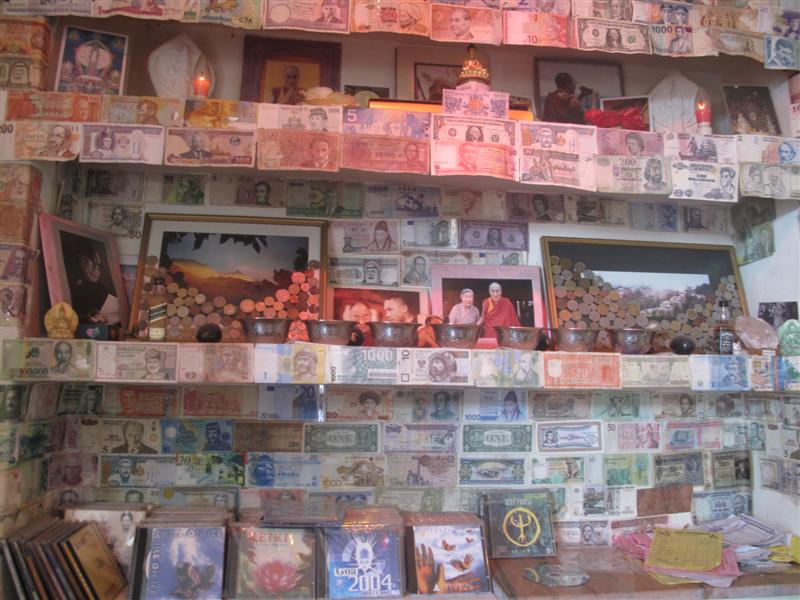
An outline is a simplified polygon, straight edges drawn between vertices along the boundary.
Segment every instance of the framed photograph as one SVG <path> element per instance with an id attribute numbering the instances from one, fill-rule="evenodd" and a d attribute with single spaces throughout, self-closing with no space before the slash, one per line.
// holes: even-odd
<path id="1" fill-rule="evenodd" d="M 453 265 L 434 264 L 431 268 L 432 288 L 432 313 L 439 315 L 447 322 L 461 324 L 482 323 L 481 337 L 497 339 L 493 326 L 510 326 L 517 325 L 546 327 L 547 319 L 541 280 L 541 269 L 537 266 Z M 495 283 L 500 285 L 499 295 Z"/>
<path id="2" fill-rule="evenodd" d="M 775 110 L 770 93 L 769 88 L 765 86 L 751 86 L 723 85 L 722 89 L 730 120 L 732 134 L 752 134 L 777 135 L 781 134 Z"/>
<path id="3" fill-rule="evenodd" d="M 128 59 L 129 41 L 128 36 L 114 33 L 84 29 L 71 26 L 65 26 L 59 57 L 55 91 L 77 93 L 122 95 L 124 90 Z"/>
<path id="4" fill-rule="evenodd" d="M 542 114 L 545 99 L 549 93 L 556 90 L 555 79 L 556 75 L 563 72 L 570 74 L 575 82 L 576 97 L 583 95 L 581 100 L 584 110 L 592 108 L 599 108 L 599 100 L 605 98 L 616 98 L 624 96 L 624 84 L 622 68 L 619 63 L 595 61 L 534 59 L 534 99 L 538 114 Z M 589 90 L 588 94 L 582 94 L 582 88 Z"/>
<path id="5" fill-rule="evenodd" d="M 601 109 L 605 111 L 617 111 L 632 108 L 636 108 L 641 115 L 643 120 L 648 126 L 649 130 L 653 131 L 653 125 L 650 114 L 649 105 L 649 96 L 633 96 L 601 98 Z"/>
<path id="6" fill-rule="evenodd" d="M 241 321 L 248 317 L 262 316 L 301 319 L 312 318 L 321 313 L 325 287 L 326 241 L 327 225 L 325 221 L 309 219 L 299 220 L 258 217 L 181 215 L 175 214 L 146 214 L 134 294 L 136 300 L 130 322 L 140 324 L 144 317 L 154 272 L 161 271 L 167 282 L 168 316 L 176 316 L 167 327 L 168 341 L 194 339 L 194 329 L 206 322 L 222 325 L 224 339 L 234 341 L 242 337 Z M 200 310 L 191 307 L 199 305 Z"/>
<path id="7" fill-rule="evenodd" d="M 593 328 L 655 327 L 665 332 L 655 342 L 657 350 L 668 345 L 670 337 L 679 331 L 694 337 L 699 349 L 703 349 L 716 306 L 717 294 L 730 300 L 733 317 L 747 313 L 747 306 L 733 246 L 543 237 L 541 241 L 548 301 L 553 326 L 568 325 Z"/>
<path id="8" fill-rule="evenodd" d="M 121 324 L 125 331 L 128 325 L 128 301 L 116 246 L 116 239 L 112 232 L 102 231 L 84 226 L 47 214 L 40 214 L 39 221 L 46 275 L 51 304 L 62 302 L 69 303 L 77 313 L 81 322 L 88 323 Z"/>
<path id="9" fill-rule="evenodd" d="M 397 47 L 396 52 L 396 100 L 412 100 L 432 102 L 441 102 L 443 89 L 455 89 L 465 56 L 464 49 Z M 489 70 L 489 57 L 483 53 L 480 58 L 482 64 Z"/>
<path id="10" fill-rule="evenodd" d="M 374 321 L 415 322 L 424 324 L 425 319 L 430 313 L 427 290 L 421 289 L 409 289 L 358 287 L 335 287 L 330 290 L 331 302 L 329 302 L 330 310 L 327 314 L 327 318 L 336 319 L 352 320 L 363 324 Z"/>
<path id="11" fill-rule="evenodd" d="M 329 87 L 336 91 L 340 91 L 341 44 L 326 42 L 314 42 L 266 38 L 255 35 L 246 35 L 244 42 L 243 68 L 240 100 L 281 104 L 299 104 L 305 97 L 305 92 L 310 88 L 320 86 Z"/>

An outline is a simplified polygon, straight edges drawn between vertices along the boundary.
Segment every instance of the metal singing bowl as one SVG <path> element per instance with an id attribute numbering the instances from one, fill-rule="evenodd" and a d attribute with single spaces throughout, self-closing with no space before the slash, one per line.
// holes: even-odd
<path id="1" fill-rule="evenodd" d="M 247 341 L 254 343 L 261 343 L 280 344 L 285 343 L 292 320 L 284 318 L 276 318 L 256 317 L 244 322 L 247 329 Z"/>
<path id="2" fill-rule="evenodd" d="M 557 351 L 578 352 L 590 352 L 593 350 L 598 331 L 593 329 L 583 329 L 567 327 L 561 327 L 556 328 L 557 346 Z"/>
<path id="3" fill-rule="evenodd" d="M 351 340 L 356 323 L 355 321 L 335 320 L 309 320 L 304 322 L 311 342 L 332 345 L 347 345 Z"/>
<path id="4" fill-rule="evenodd" d="M 524 350 L 535 350 L 541 340 L 543 333 L 543 329 L 538 327 L 508 326 L 495 326 L 499 346 L 503 348 L 508 348 Z"/>
<path id="5" fill-rule="evenodd" d="M 649 329 L 623 328 L 625 329 L 611 329 L 607 330 L 608 335 L 613 349 L 616 352 L 624 354 L 645 354 L 650 350 L 655 330 Z"/>
<path id="6" fill-rule="evenodd" d="M 480 334 L 481 326 L 477 325 L 457 324 L 432 324 L 437 344 L 441 347 L 446 347 L 460 349 L 469 349 L 474 347 Z"/>
<path id="7" fill-rule="evenodd" d="M 375 346 L 386 347 L 412 347 L 416 346 L 417 331 L 420 326 L 416 323 L 371 322 L 367 323 L 371 331 Z"/>

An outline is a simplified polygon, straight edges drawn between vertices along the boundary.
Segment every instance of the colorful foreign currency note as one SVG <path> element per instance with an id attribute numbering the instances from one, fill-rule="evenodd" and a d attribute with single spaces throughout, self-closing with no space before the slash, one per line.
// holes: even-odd
<path id="1" fill-rule="evenodd" d="M 562 15 L 543 12 L 530 12 L 522 10 L 503 10 L 503 44 L 514 45 L 525 45 L 569 48 L 571 44 L 572 24 L 568 15 Z"/>
<path id="2" fill-rule="evenodd" d="M 302 423 L 268 423 L 248 421 L 235 421 L 234 432 L 234 451 L 241 452 L 301 452 L 303 448 L 303 428 Z"/>
<path id="3" fill-rule="evenodd" d="M 590 392 L 563 393 L 559 392 L 537 392 L 530 392 L 532 418 L 536 420 L 577 419 L 589 419 L 591 415 L 591 406 L 592 396 Z"/>
<path id="4" fill-rule="evenodd" d="M 320 500 L 324 502 L 333 502 L 334 504 L 351 505 L 370 505 L 374 503 L 375 490 L 371 489 L 349 489 L 344 491 L 333 490 L 327 491 L 308 491 L 307 499 L 311 501 Z"/>
<path id="5" fill-rule="evenodd" d="M 464 486 L 480 485 L 485 486 L 517 486 L 524 485 L 527 480 L 526 475 L 526 459 L 513 457 L 503 458 L 460 457 L 458 465 L 458 484 Z"/>
<path id="6" fill-rule="evenodd" d="M 656 454 L 654 458 L 654 483 L 656 487 L 671 486 L 680 484 L 703 485 L 704 481 L 703 452 L 690 452 L 688 453 Z"/>
<path id="7" fill-rule="evenodd" d="M 673 419 L 696 419 L 703 414 L 703 394 L 679 392 L 666 393 L 652 393 L 652 402 L 653 410 L 656 419 L 670 420 Z"/>
<path id="8" fill-rule="evenodd" d="M 470 350 L 442 349 L 400 349 L 398 366 L 399 372 L 398 383 L 414 385 L 467 385 L 471 383 Z"/>
<path id="9" fill-rule="evenodd" d="M 339 346 L 329 348 L 330 382 L 344 384 L 393 385 L 397 383 L 398 377 L 398 349 L 381 347 L 355 347 Z"/>
<path id="10" fill-rule="evenodd" d="M 678 232 L 679 219 L 679 211 L 678 204 L 673 202 L 628 202 L 629 216 L 629 226 L 633 229 L 648 231 L 658 231 L 676 233 Z"/>
<path id="11" fill-rule="evenodd" d="M 454 424 L 442 423 L 383 423 L 383 453 L 405 452 L 442 453 L 453 454 L 457 452 L 458 425 Z"/>
<path id="12" fill-rule="evenodd" d="M 106 454 L 160 454 L 162 446 L 162 424 L 159 419 L 103 419 L 98 422 L 99 428 L 97 435 L 100 452 Z M 92 420 L 85 416 L 83 426 L 90 425 Z"/>
<path id="13" fill-rule="evenodd" d="M 645 389 L 672 387 L 689 388 L 691 380 L 690 365 L 688 356 L 648 356 L 622 355 L 621 360 L 621 377 L 622 387 L 647 388 Z"/>
<path id="14" fill-rule="evenodd" d="M 99 121 L 102 97 L 98 95 L 88 94 L 45 92 L 12 89 L 7 91 L 5 114 L 0 116 L 9 121 L 20 120 L 40 120 L 62 122 L 69 121 L 74 122 Z"/>
<path id="15" fill-rule="evenodd" d="M 704 206 L 684 206 L 682 209 L 682 231 L 687 232 L 698 232 L 727 233 L 729 228 L 729 211 L 722 207 Z"/>
<path id="16" fill-rule="evenodd" d="M 257 413 L 258 419 L 271 420 L 322 421 L 325 415 L 323 391 L 321 386 L 309 385 L 286 386 L 258 385 Z M 253 416 L 242 414 L 245 418 Z"/>
<path id="17" fill-rule="evenodd" d="M 93 379 L 95 346 L 92 340 L 70 340 L 28 339 L 26 340 L 4 340 L 2 356 L 2 378 L 16 381 L 41 379 L 79 381 Z"/>
<path id="18" fill-rule="evenodd" d="M 46 84 L 47 63 L 42 60 L 24 57 L 18 57 L 13 56 L 0 56 L 0 85 L 7 89 L 37 90 L 44 91 Z"/>
<path id="19" fill-rule="evenodd" d="M 339 170 L 341 151 L 341 134 L 332 132 L 310 131 L 283 129 L 258 129 L 258 157 L 257 166 L 259 170 L 308 170 L 334 172 Z"/>
<path id="20" fill-rule="evenodd" d="M 329 257 L 328 268 L 328 282 L 343 286 L 362 285 L 399 286 L 401 279 L 401 271 L 400 258 L 393 256 L 375 256 L 373 257 Z"/>
<path id="21" fill-rule="evenodd" d="M 191 22 L 210 23 L 244 29 L 260 29 L 262 25 L 262 12 L 265 4 L 257 0 L 243 0 L 233 3 L 219 3 L 212 0 L 199 0 L 199 2 L 192 1 L 187 3 L 185 12 L 181 20 L 185 22 Z"/>
<path id="22" fill-rule="evenodd" d="M 182 393 L 180 413 L 183 417 L 224 417 L 253 418 L 272 418 L 261 416 L 259 410 L 259 400 L 256 389 L 252 387 L 218 386 L 200 386 L 196 387 L 186 386 L 181 389 Z"/>
<path id="23" fill-rule="evenodd" d="M 736 487 L 750 487 L 751 483 L 751 463 L 750 454 L 747 450 L 738 452 L 717 452 L 711 454 L 711 460 L 713 476 L 713 485 L 715 489 L 720 489 Z"/>
<path id="24" fill-rule="evenodd" d="M 272 207 L 281 208 L 286 206 L 287 182 L 282 180 L 244 175 L 228 175 L 212 174 L 210 182 L 210 204 L 215 205 L 251 206 L 268 208 Z"/>
<path id="25" fill-rule="evenodd" d="M 478 117 L 467 117 L 435 114 L 432 121 L 431 140 L 441 142 L 445 141 L 478 144 L 496 144 L 514 146 L 517 140 L 517 121 L 510 120 L 494 119 L 490 120 Z"/>
<path id="26" fill-rule="evenodd" d="M 121 385 L 117 386 L 106 386 L 105 394 L 102 404 L 102 415 L 116 417 L 160 417 L 174 415 L 180 408 L 179 397 L 180 393 L 178 387 L 169 387 L 142 385 Z M 191 389 L 185 388 L 184 393 L 191 393 Z"/>
<path id="27" fill-rule="evenodd" d="M 163 454 L 193 454 L 207 452 L 231 451 L 233 438 L 233 421 L 225 419 L 162 419 L 160 431 L 161 446 Z"/>
<path id="28" fill-rule="evenodd" d="M 528 223 L 502 223 L 479 221 L 459 220 L 459 249 L 478 250 L 528 251 Z"/>
<path id="29" fill-rule="evenodd" d="M 440 189 L 441 199 L 437 204 L 440 215 L 444 217 L 453 217 L 490 220 L 505 220 L 506 214 L 506 193 L 502 191 L 490 190 L 446 189 Z"/>
<path id="30" fill-rule="evenodd" d="M 633 420 L 643 420 L 652 418 L 652 406 L 649 392 L 600 391 L 592 393 L 592 418 L 616 421 Z"/>
<path id="31" fill-rule="evenodd" d="M 508 119 L 509 94 L 503 92 L 443 89 L 443 111 L 448 115 L 476 118 Z"/>
<path id="32" fill-rule="evenodd" d="M 378 4 L 371 0 L 353 0 L 351 4 L 351 16 L 350 31 L 356 33 L 387 32 L 409 35 L 430 36 L 430 10 L 427 0 L 383 0 Z"/>
<path id="33" fill-rule="evenodd" d="M 407 138 L 395 138 L 379 135 L 344 135 L 342 140 L 340 167 L 368 171 L 395 173 L 407 173 L 428 174 L 430 161 L 429 156 L 429 142 Z"/>
<path id="34" fill-rule="evenodd" d="M 226 167 L 251 167 L 255 166 L 256 140 L 255 131 L 232 129 L 205 129 L 185 127 L 180 128 L 168 127 L 166 131 L 163 154 L 164 165 L 194 167 L 203 166 Z"/>
<path id="35" fill-rule="evenodd" d="M 35 0 L 11 0 L 4 9 L 6 15 L 42 16 L 47 15 L 63 15 L 92 16 L 92 3 L 88 0 L 55 0 L 45 5 Z"/>
<path id="36" fill-rule="evenodd" d="M 361 183 L 353 182 L 340 182 L 321 180 L 291 180 L 287 182 L 286 198 L 287 216 L 342 218 L 362 217 L 364 211 L 364 187 Z"/>
<path id="37" fill-rule="evenodd" d="M 399 453 L 387 454 L 386 485 L 404 487 L 425 487 L 438 486 L 451 487 L 456 486 L 457 464 L 455 455 L 449 454 Z"/>
<path id="38" fill-rule="evenodd" d="M 402 263 L 401 274 L 403 284 L 425 287 L 429 287 L 432 281 L 431 268 L 432 264 L 469 264 L 472 259 L 472 254 L 467 252 L 430 251 L 419 251 L 415 252 L 403 252 L 401 257 Z"/>
<path id="39" fill-rule="evenodd" d="M 313 424 L 305 423 L 304 428 L 303 450 L 307 453 L 374 453 L 379 452 L 380 444 L 380 429 L 378 424 L 339 425 L 335 424 Z"/>
<path id="40" fill-rule="evenodd" d="M 206 98 L 200 99 L 186 99 L 183 116 L 183 126 L 201 129 L 237 129 L 254 130 L 258 123 L 258 103 L 232 100 L 213 100 Z"/>
<path id="41" fill-rule="evenodd" d="M 610 422 L 605 424 L 605 446 L 607 452 L 632 451 L 646 451 L 659 449 L 661 441 L 661 425 L 657 422 Z"/>
<path id="42" fill-rule="evenodd" d="M 764 39 L 762 34 L 722 29 L 712 28 L 706 31 L 711 40 L 712 49 L 718 53 L 725 54 L 743 56 L 751 58 L 762 64 L 765 62 L 765 48 Z"/>
<path id="43" fill-rule="evenodd" d="M 345 254 L 357 253 L 372 254 L 398 254 L 400 249 L 399 221 L 390 219 L 383 220 L 365 220 L 333 221 L 329 228 L 329 249 L 332 254 L 339 256 Z"/>
<path id="44" fill-rule="evenodd" d="M 596 190 L 596 185 L 594 171 L 594 155 L 583 155 L 572 153 L 551 152 L 544 150 L 538 150 L 528 147 L 520 147 L 519 165 L 520 181 L 523 183 L 557 185 L 592 191 Z"/>
<path id="45" fill-rule="evenodd" d="M 597 192 L 648 194 L 665 194 L 671 189 L 669 178 L 669 162 L 663 157 L 654 157 L 644 158 L 625 156 L 595 156 L 595 175 Z"/>
<path id="46" fill-rule="evenodd" d="M 702 355 L 690 356 L 690 361 L 692 380 L 692 389 L 701 391 L 705 390 L 712 391 L 749 391 L 749 364 L 747 355 Z"/>
<path id="47" fill-rule="evenodd" d="M 705 56 L 716 56 L 717 52 L 711 39 L 704 29 L 696 29 L 684 25 L 668 24 L 655 24 L 650 26 L 650 37 L 653 54 L 665 56 L 680 57 Z"/>
<path id="48" fill-rule="evenodd" d="M 532 480 L 533 485 L 548 484 L 582 484 L 585 479 L 584 462 L 586 457 L 534 457 L 532 460 Z"/>
<path id="49" fill-rule="evenodd" d="M 34 383 L 27 386 L 13 386 L 7 387 L 5 396 L 6 410 L 10 413 L 18 412 L 22 420 L 33 421 L 52 418 L 61 413 L 61 403 L 63 398 L 69 396 L 72 389 L 79 386 L 90 386 L 77 383 L 64 385 L 57 383 Z M 77 414 L 82 401 L 78 400 L 66 406 L 75 407 L 70 414 Z M 28 387 L 27 402 L 23 403 L 25 399 L 25 392 L 21 390 Z"/>
<path id="50" fill-rule="evenodd" d="M 165 506 L 198 507 L 214 507 L 226 510 L 235 509 L 239 506 L 239 496 L 240 488 L 235 486 L 185 486 L 183 487 L 167 487 L 162 489 L 158 504 Z"/>
<path id="51" fill-rule="evenodd" d="M 320 488 L 320 457 L 316 455 L 302 455 L 295 453 L 282 454 L 278 453 L 269 453 L 251 452 L 247 454 L 246 477 L 246 487 L 317 489 Z"/>
<path id="52" fill-rule="evenodd" d="M 661 515 L 653 517 L 641 517 L 629 519 L 610 521 L 612 541 L 618 536 L 634 533 L 652 533 L 656 527 L 667 527 L 669 523 L 669 515 Z"/>
<path id="53" fill-rule="evenodd" d="M 154 198 L 154 200 L 163 204 L 188 206 L 205 205 L 206 191 L 206 176 L 197 174 L 179 173 L 177 174 L 161 174 L 159 183 L 161 187 L 161 198 Z"/>
<path id="54" fill-rule="evenodd" d="M 289 384 L 322 384 L 328 382 L 327 361 L 327 345 L 317 344 L 293 343 L 280 345 L 258 344 L 254 345 L 254 378 L 256 383 Z"/>
<path id="55" fill-rule="evenodd" d="M 740 188 L 743 195 L 766 198 L 787 199 L 795 199 L 800 197 L 800 169 L 796 166 L 740 162 L 739 166 L 740 180 Z"/>
<path id="56" fill-rule="evenodd" d="M 183 122 L 183 116 L 185 104 L 185 100 L 180 98 L 162 98 L 154 96 L 130 96 L 102 95 L 102 115 L 100 119 L 91 119 L 111 123 L 171 126 L 181 126 Z"/>
<path id="57" fill-rule="evenodd" d="M 437 41 L 464 42 L 501 45 L 503 37 L 502 11 L 497 8 L 491 8 L 468 6 L 455 6 L 447 4 L 431 4 L 430 38 Z"/>
<path id="58" fill-rule="evenodd" d="M 123 345 L 112 342 L 98 342 L 97 347 L 97 366 L 95 378 L 98 381 L 109 381 L 118 383 L 127 382 L 139 383 L 146 381 L 177 382 L 178 345 L 169 343 L 155 344 L 127 342 Z"/>
<path id="59" fill-rule="evenodd" d="M 556 523 L 554 527 L 555 537 L 558 544 L 565 546 L 607 546 L 609 539 L 609 532 L 608 521 L 587 520 L 585 521 L 564 521 Z"/>
<path id="60" fill-rule="evenodd" d="M 133 0 L 96 0 L 93 9 L 93 16 L 98 17 L 125 16 L 135 18 L 159 20 L 182 20 L 186 2 L 171 0 L 151 0 L 146 3 L 137 2 Z"/>
<path id="61" fill-rule="evenodd" d="M 692 516 L 696 522 L 716 521 L 740 514 L 749 514 L 750 495 L 739 490 L 720 490 L 709 492 L 700 492 L 693 495 L 692 502 Z"/>
<path id="62" fill-rule="evenodd" d="M 325 490 L 330 489 L 338 490 L 377 487 L 385 485 L 388 457 L 383 455 L 347 454 L 339 454 L 335 455 L 323 455 L 321 463 L 321 489 Z"/>
<path id="63" fill-rule="evenodd" d="M 402 511 L 425 512 L 439 512 L 443 510 L 443 499 L 446 488 L 438 487 L 433 487 L 421 489 L 394 487 L 380 487 L 375 489 L 375 502 L 380 505 L 393 505 Z"/>
<path id="64" fill-rule="evenodd" d="M 577 49 L 584 50 L 631 54 L 636 53 L 651 54 L 651 44 L 649 26 L 635 23 L 627 23 L 618 21 L 581 18 L 574 19 L 575 29 L 574 45 Z"/>
<path id="65" fill-rule="evenodd" d="M 416 140 L 427 141 L 430 136 L 430 113 L 424 113 L 383 109 L 359 108 L 345 108 L 342 114 L 342 132 L 346 134 L 380 136 L 387 136 L 395 138 L 412 138 Z"/>
<path id="66" fill-rule="evenodd" d="M 13 283 L 28 284 L 31 282 L 31 276 L 30 267 L 31 263 L 36 257 L 36 252 L 23 245 L 0 243 L 0 273 L 0 281 L 5 281 Z"/>
<path id="67" fill-rule="evenodd" d="M 726 202 L 735 202 L 738 197 L 738 171 L 739 167 L 735 164 L 724 164 L 682 161 L 671 161 L 672 181 L 672 191 L 669 198 L 692 200 L 714 200 Z"/>
<path id="68" fill-rule="evenodd" d="M 529 420 L 527 393 L 526 389 L 483 389 L 479 390 L 465 390 L 462 406 L 462 421 L 471 423 L 476 422 L 525 422 Z"/>
<path id="69" fill-rule="evenodd" d="M 64 161 L 75 159 L 81 150 L 81 125 L 76 123 L 47 121 L 2 121 L 0 125 L 0 149 L 4 157 L 8 159 L 25 160 Z"/>
<path id="70" fill-rule="evenodd" d="M 164 154 L 164 128 L 160 126 L 88 123 L 84 123 L 82 134 L 81 162 L 94 162 L 135 163 L 161 165 Z"/>
<path id="71" fill-rule="evenodd" d="M 392 420 L 399 422 L 457 422 L 461 413 L 464 391 L 454 389 L 416 388 L 418 389 L 404 387 L 393 390 L 395 400 L 392 407 Z"/>
<path id="72" fill-rule="evenodd" d="M 121 169 L 101 167 L 97 168 L 92 167 L 83 170 L 83 193 L 88 200 L 113 200 L 127 205 L 132 204 L 141 204 L 143 191 L 145 184 L 144 173 Z"/>
<path id="73" fill-rule="evenodd" d="M 462 428 L 462 453 L 517 453 L 530 452 L 533 444 L 533 425 L 502 424 L 464 424 Z"/>
<path id="74" fill-rule="evenodd" d="M 737 143 L 737 136 L 729 136 L 688 133 L 665 132 L 664 154 L 675 160 L 718 163 L 736 163 L 738 154 Z"/>
<path id="75" fill-rule="evenodd" d="M 500 349 L 492 351 L 486 351 L 476 350 L 472 352 L 472 360 L 471 367 L 474 385 L 482 387 L 540 387 L 540 362 L 541 356 L 538 352 L 512 349 Z"/>
<path id="76" fill-rule="evenodd" d="M 244 488 L 239 490 L 240 508 L 254 508 L 261 509 L 273 500 L 303 500 L 307 494 L 304 489 L 289 489 L 285 488 L 281 489 L 259 488 Z"/>
<path id="77" fill-rule="evenodd" d="M 678 421 L 674 422 L 667 422 L 664 431 L 664 450 L 713 450 L 721 448 L 721 440 L 722 434 L 720 421 L 701 421 L 697 422 Z"/>
<path id="78" fill-rule="evenodd" d="M 136 455 L 109 455 L 101 454 L 99 458 L 100 466 L 99 482 L 101 487 L 157 487 L 175 485 L 177 478 L 176 456 L 162 456 L 144 457 Z"/>
<path id="79" fill-rule="evenodd" d="M 443 140 L 433 140 L 431 144 L 431 175 L 441 176 L 448 175 L 480 175 L 512 180 L 517 180 L 519 168 L 517 157 L 517 150 L 512 146 L 505 144 L 468 142 Z"/>
<path id="80" fill-rule="evenodd" d="M 611 2 L 608 0 L 581 0 L 572 2 L 572 17 L 601 19 L 615 21 L 631 21 L 635 13 L 631 2 L 620 3 L 615 0 Z"/>
<path id="81" fill-rule="evenodd" d="M 87 225 L 96 229 L 109 232 L 121 240 L 137 240 L 141 238 L 144 222 L 144 207 L 140 204 L 127 204 L 112 200 L 92 199 L 85 202 L 85 216 L 84 220 Z"/>
<path id="82" fill-rule="evenodd" d="M 176 469 L 176 476 L 174 483 L 180 486 L 189 485 L 234 485 L 243 486 L 245 482 L 245 467 L 243 454 L 230 452 L 217 452 L 215 453 L 193 454 L 180 454 L 175 457 Z"/>
<path id="83" fill-rule="evenodd" d="M 302 131 L 317 133 L 333 132 L 342 133 L 342 107 L 332 105 L 324 106 L 302 105 L 292 105 L 279 103 L 259 103 L 258 108 L 258 129 L 272 129 Z"/>
<path id="84" fill-rule="evenodd" d="M 400 217 L 398 218 L 413 217 L 424 218 L 439 217 L 439 205 L 441 198 L 441 192 L 439 188 L 405 186 L 394 184 L 366 184 L 364 191 L 364 216 L 370 218 Z"/>
<path id="85" fill-rule="evenodd" d="M 391 420 L 393 412 L 393 391 L 388 389 L 373 390 L 354 387 L 337 386 L 327 388 L 325 394 L 325 421 L 332 421 Z"/>
<path id="86" fill-rule="evenodd" d="M 578 353 L 545 353 L 543 365 L 543 386 L 550 388 L 607 388 L 618 389 L 620 385 L 620 366 L 619 355 L 608 354 Z"/>
<path id="87" fill-rule="evenodd" d="M 47 475 L 47 489 L 53 489 L 65 486 L 81 486 L 92 487 L 97 485 L 97 476 L 98 454 L 75 454 L 56 454 L 49 459 Z"/>
<path id="88" fill-rule="evenodd" d="M 628 226 L 628 211 L 624 200 L 606 197 L 581 196 L 567 195 L 564 199 L 565 222 L 573 224 L 587 224 L 617 226 Z"/>
<path id="89" fill-rule="evenodd" d="M 289 2 L 282 0 L 266 0 L 263 18 L 263 29 L 293 29 L 337 33 L 348 33 L 350 24 L 349 3 L 333 2 L 322 0 L 293 0 Z"/>
<path id="90" fill-rule="evenodd" d="M 537 435 L 539 452 L 563 452 L 578 451 L 582 452 L 602 450 L 602 421 L 583 421 L 581 422 L 537 422 Z"/>
<path id="91" fill-rule="evenodd" d="M 598 153 L 598 130 L 595 126 L 540 122 L 525 122 L 520 124 L 520 144 L 531 149 L 544 152 L 553 152 L 585 155 Z"/>
<path id="92" fill-rule="evenodd" d="M 612 128 L 597 130 L 597 154 L 609 156 L 649 157 L 654 156 L 661 156 L 665 154 L 664 134 L 646 131 L 634 131 Z"/>
<path id="93" fill-rule="evenodd" d="M 765 53 L 764 69 L 792 70 L 796 69 L 800 63 L 800 43 L 797 39 L 791 38 L 786 38 L 781 35 L 764 35 Z"/>
<path id="94" fill-rule="evenodd" d="M 401 245 L 402 249 L 413 248 L 455 248 L 457 244 L 457 232 L 458 222 L 454 219 L 403 219 L 399 221 Z"/>
<path id="95" fill-rule="evenodd" d="M 208 382 L 223 383 L 247 383 L 252 381 L 252 344 L 181 344 L 180 349 L 180 356 L 178 377 L 181 382 L 192 383 Z"/>

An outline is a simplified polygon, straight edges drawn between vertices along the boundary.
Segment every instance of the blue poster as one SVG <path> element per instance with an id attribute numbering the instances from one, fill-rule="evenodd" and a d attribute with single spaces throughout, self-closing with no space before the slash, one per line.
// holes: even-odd
<path id="1" fill-rule="evenodd" d="M 329 598 L 381 598 L 402 596 L 400 551 L 397 532 L 390 530 L 370 530 L 332 529 L 327 531 L 327 585 Z"/>
<path id="2" fill-rule="evenodd" d="M 65 28 L 58 69 L 58 75 L 56 91 L 63 92 L 122 95 L 125 80 L 127 57 L 128 37 L 123 35 L 82 29 L 69 26 Z"/>

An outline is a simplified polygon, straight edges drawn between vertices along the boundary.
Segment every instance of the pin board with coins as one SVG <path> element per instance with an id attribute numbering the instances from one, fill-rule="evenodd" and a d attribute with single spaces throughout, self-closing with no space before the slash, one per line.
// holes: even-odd
<path id="1" fill-rule="evenodd" d="M 720 299 L 728 302 L 734 318 L 748 313 L 735 256 L 730 247 L 707 245 L 543 237 L 541 241 L 550 314 L 553 325 L 595 329 L 646 328 L 658 329 L 653 343 L 656 350 L 667 350 L 671 338 L 679 334 L 691 335 L 702 349 L 709 342 L 712 324 Z"/>

